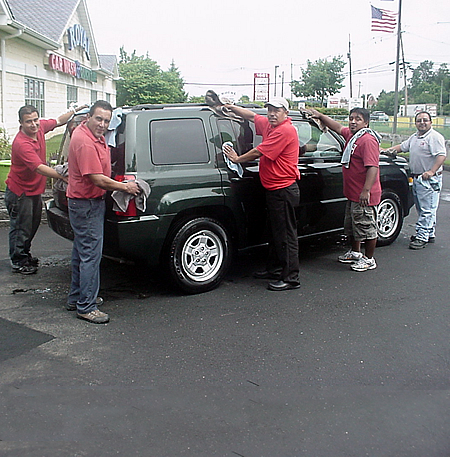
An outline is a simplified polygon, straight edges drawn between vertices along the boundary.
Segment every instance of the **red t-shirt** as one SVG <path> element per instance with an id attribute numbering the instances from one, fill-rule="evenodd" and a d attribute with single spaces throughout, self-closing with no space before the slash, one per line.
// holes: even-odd
<path id="1" fill-rule="evenodd" d="M 91 180 L 89 175 L 94 174 L 102 174 L 109 177 L 111 176 L 111 170 L 110 151 L 103 136 L 99 139 L 94 136 L 84 122 L 74 130 L 70 141 L 68 161 L 68 167 L 69 177 L 67 195 L 70 198 L 96 198 L 101 197 L 105 194 L 105 190 L 95 185 Z"/>
<path id="2" fill-rule="evenodd" d="M 39 195 L 44 193 L 46 185 L 46 177 L 36 172 L 36 169 L 42 164 L 46 164 L 46 151 L 45 134 L 54 129 L 57 125 L 57 121 L 53 119 L 46 120 L 41 118 L 39 129 L 37 133 L 37 139 L 33 139 L 20 130 L 17 134 L 12 144 L 11 161 L 10 171 L 7 180 L 5 181 L 8 187 L 14 194 L 30 196 Z"/>
<path id="3" fill-rule="evenodd" d="M 275 190 L 287 187 L 294 183 L 300 176 L 298 169 L 299 143 L 297 131 L 293 125 L 290 118 L 286 119 L 283 123 L 275 127 L 271 126 L 266 117 L 261 115 L 256 114 L 254 118 L 256 133 L 263 136 L 263 142 L 257 146 L 257 150 L 262 154 L 260 160 L 259 173 L 262 185 L 268 190 Z"/>
<path id="4" fill-rule="evenodd" d="M 379 204 L 381 200 L 381 187 L 379 175 L 379 144 L 375 137 L 369 133 L 365 133 L 364 135 L 357 139 L 350 160 L 349 168 L 343 167 L 343 188 L 345 197 L 350 201 L 359 202 L 359 198 L 365 183 L 367 171 L 367 167 L 378 167 L 378 175 L 376 180 L 370 191 L 370 198 L 369 205 L 374 206 Z M 347 143 L 353 135 L 348 128 L 343 128 L 341 132 Z"/>

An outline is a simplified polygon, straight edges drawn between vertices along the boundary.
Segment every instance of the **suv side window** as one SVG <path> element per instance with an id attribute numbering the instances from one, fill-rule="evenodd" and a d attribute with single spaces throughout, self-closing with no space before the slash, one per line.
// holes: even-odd
<path id="1" fill-rule="evenodd" d="M 305 157 L 336 158 L 340 158 L 342 149 L 340 144 L 336 138 L 330 133 L 321 131 L 316 125 L 303 121 L 293 121 L 293 124 L 297 130 L 299 138 L 300 146 L 305 146 L 305 153 L 301 156 Z"/>
<path id="2" fill-rule="evenodd" d="M 152 158 L 152 162 L 157 165 L 191 164 L 208 163 L 209 157 L 207 146 L 206 135 L 204 129 L 202 119 L 165 119 L 163 120 L 153 120 L 150 124 L 150 142 Z"/>
<path id="3" fill-rule="evenodd" d="M 230 140 L 232 142 L 237 153 L 241 155 L 253 148 L 253 139 L 254 135 L 252 130 L 248 121 L 241 123 L 225 119 L 218 119 L 217 121 L 220 134 L 220 144 L 218 145 L 219 149 L 223 143 Z"/>

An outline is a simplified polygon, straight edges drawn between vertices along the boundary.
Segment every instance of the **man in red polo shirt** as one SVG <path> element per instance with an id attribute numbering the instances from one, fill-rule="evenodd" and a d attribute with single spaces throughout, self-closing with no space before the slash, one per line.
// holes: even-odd
<path id="1" fill-rule="evenodd" d="M 40 225 L 42 210 L 42 203 L 41 194 L 45 192 L 46 177 L 58 179 L 62 177 L 54 169 L 46 165 L 46 153 L 45 134 L 57 127 L 66 123 L 74 113 L 75 109 L 63 114 L 56 119 L 39 119 L 39 113 L 33 105 L 25 105 L 19 109 L 19 117 L 20 129 L 12 144 L 11 167 L 6 183 L 5 200 L 10 219 L 9 244 L 9 253 L 13 272 L 17 272 L 25 275 L 35 273 L 38 266 L 38 259 L 31 256 L 31 243 Z"/>
<path id="2" fill-rule="evenodd" d="M 74 238 L 72 254 L 72 275 L 67 310 L 77 310 L 77 317 L 92 323 L 103 324 L 109 322 L 109 315 L 97 309 L 98 304 L 103 301 L 98 296 L 100 285 L 100 264 L 103 246 L 103 234 L 105 211 L 105 202 L 104 198 L 106 191 L 120 190 L 136 196 L 140 192 L 136 182 L 119 182 L 111 179 L 111 161 L 109 148 L 105 141 L 104 135 L 109 125 L 112 114 L 112 107 L 107 101 L 99 100 L 92 105 L 86 120 L 74 130 L 71 139 L 68 160 L 69 179 L 67 192 L 70 222 L 74 233 Z"/>
<path id="3" fill-rule="evenodd" d="M 271 237 L 269 243 L 269 256 L 266 270 L 255 273 L 255 277 L 272 279 L 268 286 L 268 290 L 279 291 L 300 288 L 299 275 L 298 240 L 296 225 L 295 207 L 299 205 L 299 188 L 297 182 L 300 177 L 298 169 L 299 145 L 298 134 L 289 117 L 289 106 L 286 99 L 276 97 L 265 105 L 268 109 L 267 117 L 259 115 L 243 107 L 227 104 L 226 108 L 245 119 L 254 122 L 257 134 L 263 137 L 261 144 L 240 156 L 229 146 L 224 146 L 224 152 L 233 163 L 241 163 L 260 158 L 259 171 L 261 182 L 266 190 L 266 197 Z"/>

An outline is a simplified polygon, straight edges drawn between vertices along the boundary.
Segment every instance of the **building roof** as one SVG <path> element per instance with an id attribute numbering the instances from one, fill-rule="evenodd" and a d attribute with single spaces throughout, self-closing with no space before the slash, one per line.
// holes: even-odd
<path id="1" fill-rule="evenodd" d="M 42 35 L 55 41 L 59 41 L 63 35 L 69 20 L 80 2 L 80 0 L 64 0 L 59 2 L 55 8 L 55 0 L 6 0 L 14 20 L 37 32 Z"/>
<path id="2" fill-rule="evenodd" d="M 40 41 L 45 42 L 48 40 L 52 43 L 61 43 L 71 18 L 77 10 L 79 15 L 90 35 L 90 51 L 91 61 L 94 66 L 98 65 L 99 69 L 111 74 L 114 78 L 118 77 L 117 60 L 114 55 L 110 55 L 98 56 L 95 41 L 89 18 L 86 2 L 85 0 L 0 0 L 1 13 L 10 16 L 17 25 L 22 24 L 26 29 L 28 33 L 33 32 L 34 40 L 41 38 Z"/>

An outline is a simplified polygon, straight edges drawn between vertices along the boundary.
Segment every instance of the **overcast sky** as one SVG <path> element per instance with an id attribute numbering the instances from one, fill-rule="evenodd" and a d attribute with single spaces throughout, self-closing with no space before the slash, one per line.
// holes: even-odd
<path id="1" fill-rule="evenodd" d="M 264 2 L 253 0 L 163 0 L 110 0 L 103 2 L 87 0 L 97 51 L 101 54 L 118 54 L 121 46 L 130 54 L 135 49 L 138 55 L 147 54 L 166 71 L 174 60 L 186 84 L 184 89 L 191 95 L 203 95 L 210 87 L 218 92 L 235 91 L 238 99 L 242 94 L 253 96 L 253 75 L 256 71 L 269 73 L 273 83 L 275 65 L 279 67 L 277 71 L 277 95 L 281 95 L 281 79 L 284 71 L 284 96 L 290 97 L 289 80 L 298 79 L 307 62 L 342 55 L 347 64 L 344 69 L 347 75 L 349 69 L 347 56 L 350 35 L 353 78 L 353 97 L 372 92 L 376 97 L 381 90 L 394 91 L 395 79 L 394 65 L 397 42 L 396 34 L 371 32 L 371 5 L 398 13 L 399 1 L 365 0 L 285 0 L 281 2 Z M 426 59 L 438 63 L 450 62 L 450 2 L 446 0 L 402 0 L 402 24 L 405 60 L 415 66 Z M 350 93 L 348 76 L 341 94 L 348 97 Z"/>

